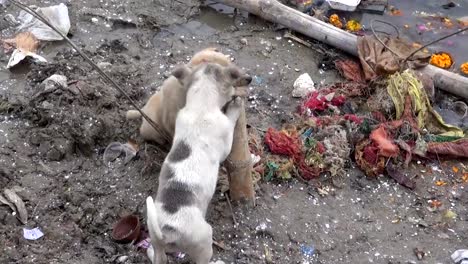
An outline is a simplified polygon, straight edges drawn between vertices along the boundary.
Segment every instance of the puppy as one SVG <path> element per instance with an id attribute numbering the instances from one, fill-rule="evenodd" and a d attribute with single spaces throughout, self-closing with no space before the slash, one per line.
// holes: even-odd
<path id="1" fill-rule="evenodd" d="M 241 111 L 242 100 L 239 96 L 232 99 L 235 92 L 234 85 L 242 75 L 239 69 L 233 66 L 223 67 L 217 64 L 210 63 L 200 65 L 192 70 L 186 66 L 178 67 L 172 75 L 181 83 L 183 88 L 187 89 L 186 104 L 180 111 L 176 119 L 175 130 L 173 145 L 163 164 L 159 178 L 158 192 L 155 200 L 150 196 L 146 199 L 147 215 L 147 223 L 153 249 L 148 250 L 148 255 L 154 264 L 163 264 L 167 262 L 166 252 L 182 251 L 186 253 L 198 264 L 208 264 L 212 256 L 212 228 L 205 220 L 207 208 L 215 191 L 220 163 L 226 159 L 231 150 L 233 138 L 234 128 Z M 226 110 L 224 114 L 221 110 L 224 106 Z"/>
<path id="2" fill-rule="evenodd" d="M 142 138 L 148 141 L 153 141 L 162 146 L 171 144 L 174 133 L 176 116 L 178 112 L 185 105 L 186 91 L 175 77 L 171 76 L 164 82 L 158 92 L 151 96 L 146 104 L 141 110 L 161 128 L 162 133 L 157 132 L 144 118 L 140 128 L 140 134 Z M 207 48 L 195 54 L 187 66 L 192 68 L 204 63 L 215 63 L 224 66 L 232 65 L 229 58 L 225 55 L 217 51 L 217 48 Z M 235 82 L 234 87 L 246 86 L 251 83 L 252 78 L 246 74 L 242 74 L 240 78 Z M 135 110 L 129 110 L 127 113 L 127 119 L 133 119 L 140 118 L 141 114 Z M 239 90 L 239 96 L 246 91 Z"/>

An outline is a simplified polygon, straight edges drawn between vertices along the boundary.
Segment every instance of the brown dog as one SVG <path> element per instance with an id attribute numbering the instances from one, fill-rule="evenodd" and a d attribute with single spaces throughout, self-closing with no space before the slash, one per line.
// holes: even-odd
<path id="1" fill-rule="evenodd" d="M 146 104 L 141 110 L 159 126 L 163 132 L 159 133 L 143 118 L 140 129 L 140 134 L 146 141 L 153 141 L 163 146 L 171 144 L 174 133 L 177 114 L 185 105 L 186 99 L 186 91 L 174 76 L 170 76 L 167 80 L 164 81 L 158 92 L 152 95 Z M 223 66 L 227 66 L 231 64 L 230 59 L 225 55 L 221 53 L 215 48 L 207 48 L 195 54 L 186 66 L 191 68 L 204 63 L 215 63 Z M 246 86 L 251 83 L 252 78 L 243 72 L 243 76 L 235 86 L 240 87 Z M 126 118 L 130 120 L 142 117 L 138 110 L 129 110 Z M 245 91 L 240 90 L 241 92 L 245 93 Z"/>

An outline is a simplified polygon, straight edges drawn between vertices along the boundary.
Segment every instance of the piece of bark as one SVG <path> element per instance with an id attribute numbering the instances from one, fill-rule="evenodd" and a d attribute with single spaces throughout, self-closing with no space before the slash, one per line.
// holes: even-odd
<path id="1" fill-rule="evenodd" d="M 357 45 L 357 36 L 301 12 L 282 4 L 275 0 L 216 0 L 216 1 L 248 12 L 270 21 L 281 24 L 291 29 L 332 46 L 355 56 L 358 56 Z M 433 78 L 435 86 L 441 89 L 466 99 L 468 99 L 468 78 L 462 76 L 436 67 L 429 65 L 421 69 L 417 70 L 427 74 Z"/>
<path id="2" fill-rule="evenodd" d="M 255 205 L 255 194 L 251 172 L 252 172 L 252 167 L 251 156 L 248 145 L 248 136 L 246 124 L 245 104 L 243 101 L 242 106 L 242 110 L 235 127 L 232 147 L 231 151 L 224 164 L 228 172 L 230 197 L 233 201 L 242 202 L 252 206 Z"/>

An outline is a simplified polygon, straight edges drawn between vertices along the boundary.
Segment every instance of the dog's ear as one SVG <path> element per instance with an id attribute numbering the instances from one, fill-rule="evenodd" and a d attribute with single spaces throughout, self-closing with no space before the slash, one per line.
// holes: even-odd
<path id="1" fill-rule="evenodd" d="M 240 78 L 242 74 L 239 68 L 238 68 L 234 66 L 229 66 L 224 69 L 225 76 L 226 76 L 234 83 Z"/>
<path id="2" fill-rule="evenodd" d="M 240 78 L 234 83 L 234 87 L 241 87 L 248 86 L 252 81 L 252 77 L 248 74 L 244 74 L 246 73 L 242 74 Z"/>
<path id="3" fill-rule="evenodd" d="M 173 76 L 183 85 L 185 85 L 189 76 L 190 76 L 191 72 L 191 70 L 185 65 L 180 65 L 182 66 L 177 66 L 172 73 Z"/>
<path id="4" fill-rule="evenodd" d="M 237 67 L 232 65 L 225 68 L 226 74 L 230 80 L 231 80 L 234 87 L 239 87 L 246 86 L 250 84 L 252 80 L 251 76 L 245 73 Z"/>

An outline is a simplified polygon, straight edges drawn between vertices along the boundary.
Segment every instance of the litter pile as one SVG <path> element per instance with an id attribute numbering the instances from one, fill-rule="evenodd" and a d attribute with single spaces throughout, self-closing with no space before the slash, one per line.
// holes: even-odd
<path id="1" fill-rule="evenodd" d="M 27 58 L 30 58 L 39 62 L 48 62 L 45 58 L 37 54 L 40 42 L 41 41 L 55 41 L 62 40 L 62 37 L 52 29 L 30 14 L 25 11 L 21 10 L 17 18 L 15 18 L 11 15 L 7 15 L 8 21 L 12 26 L 16 27 L 17 35 L 13 38 L 1 40 L 6 53 L 12 51 L 7 67 L 7 68 L 11 68 Z M 68 13 L 68 9 L 66 5 L 62 3 L 61 4 L 42 8 L 37 8 L 34 10 L 40 14 L 65 35 L 67 35 L 71 27 Z"/>
<path id="2" fill-rule="evenodd" d="M 337 70 L 349 81 L 324 86 L 311 90 L 300 105 L 298 111 L 299 115 L 295 122 L 287 125 L 280 131 L 270 127 L 264 136 L 264 141 L 270 152 L 262 158 L 261 164 L 255 167 L 255 171 L 263 176 L 265 180 L 299 178 L 307 181 L 324 173 L 333 176 L 345 175 L 345 169 L 352 159 L 367 176 L 372 177 L 386 173 L 402 185 L 411 189 L 415 187 L 414 181 L 403 174 L 399 168 L 406 168 L 414 158 L 435 159 L 444 157 L 459 158 L 468 158 L 468 141 L 462 128 L 445 123 L 443 119 L 433 108 L 426 88 L 428 81 L 410 69 L 402 71 L 395 69 L 388 72 L 380 72 L 378 76 L 366 84 L 366 76 L 358 63 L 351 60 L 336 61 Z M 251 152 L 259 155 L 258 144 L 254 150 L 251 144 Z"/>

